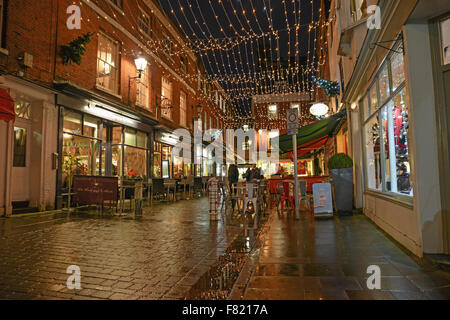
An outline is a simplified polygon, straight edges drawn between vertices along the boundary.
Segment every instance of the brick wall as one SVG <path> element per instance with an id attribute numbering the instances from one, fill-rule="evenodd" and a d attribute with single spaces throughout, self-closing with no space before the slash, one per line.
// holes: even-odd
<path id="1" fill-rule="evenodd" d="M 159 21 L 158 16 L 167 19 L 164 14 L 158 12 L 159 5 L 147 0 L 126 1 L 122 10 L 106 0 L 79 1 L 75 3 L 80 6 L 82 19 L 81 30 L 69 30 L 65 24 L 69 16 L 66 11 L 73 1 L 67 0 L 49 0 L 45 1 L 23 0 L 7 0 L 5 48 L 9 51 L 5 70 L 12 73 L 22 71 L 27 78 L 52 87 L 54 81 L 68 81 L 80 87 L 97 93 L 112 101 L 121 103 L 150 117 L 157 118 L 162 124 L 176 129 L 180 122 L 180 90 L 187 94 L 187 127 L 191 126 L 193 116 L 197 114 L 195 106 L 202 104 L 206 113 L 216 118 L 225 118 L 223 112 L 197 90 L 197 69 L 204 70 L 199 61 L 194 55 L 182 54 L 188 60 L 188 72 L 181 71 L 180 55 L 169 56 L 162 51 L 161 40 L 168 35 L 174 38 L 168 27 L 176 31 L 179 38 L 183 37 L 173 22 L 168 21 Z M 99 32 L 119 42 L 120 57 L 117 63 L 120 70 L 118 89 L 115 96 L 96 87 L 97 69 L 97 53 Z M 136 81 L 132 81 L 129 90 L 129 78 L 137 75 L 134 60 L 136 56 L 144 56 L 149 63 L 150 77 L 149 111 L 135 106 L 136 96 Z M 94 33 L 79 67 L 75 64 L 63 65 L 60 53 L 60 47 L 88 32 Z M 160 110 L 155 110 L 161 96 L 161 76 L 169 78 L 173 85 L 173 122 L 160 118 Z M 138 30 L 138 16 L 141 8 L 152 20 L 152 33 L 149 37 Z M 18 59 L 24 52 L 31 54 L 35 60 L 32 68 L 24 68 Z M 184 44 L 180 42 L 173 48 L 177 52 Z M 145 3 L 150 3 L 150 7 Z"/>

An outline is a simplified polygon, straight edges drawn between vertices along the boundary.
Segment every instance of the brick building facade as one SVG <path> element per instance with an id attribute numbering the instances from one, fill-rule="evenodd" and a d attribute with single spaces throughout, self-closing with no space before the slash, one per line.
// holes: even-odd
<path id="1" fill-rule="evenodd" d="M 8 215 L 18 208 L 44 210 L 60 206 L 64 189 L 67 185 L 64 169 L 69 158 L 74 157 L 79 165 L 77 174 L 127 176 L 136 174 L 146 178 L 163 178 L 164 161 L 168 161 L 166 170 L 170 178 L 203 173 L 184 161 L 173 163 L 170 154 L 174 141 L 172 134 L 176 128 L 187 128 L 192 134 L 195 120 L 201 120 L 204 129 L 214 128 L 225 129 L 226 123 L 227 97 L 217 83 L 209 83 L 200 77 L 206 73 L 200 60 L 189 47 L 182 32 L 168 17 L 156 1 L 146 0 L 123 1 L 119 0 L 84 0 L 76 2 L 65 0 L 32 1 L 28 0 L 1 0 L 0 88 L 6 90 L 15 103 L 16 122 L 0 122 L 0 215 Z M 63 48 L 75 40 L 81 40 L 87 33 L 91 35 L 80 63 L 64 61 Z M 147 62 L 146 69 L 139 72 L 135 63 L 136 58 L 144 58 Z M 80 16 L 80 29 L 70 27 L 75 24 Z"/>

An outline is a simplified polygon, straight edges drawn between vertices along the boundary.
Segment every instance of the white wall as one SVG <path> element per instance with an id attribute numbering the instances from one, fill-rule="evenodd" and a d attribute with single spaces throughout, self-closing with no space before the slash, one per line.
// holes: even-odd
<path id="1" fill-rule="evenodd" d="M 366 194 L 365 197 L 365 206 L 364 210 L 366 215 L 382 229 L 413 253 L 421 258 L 422 255 L 422 246 L 420 236 L 418 229 L 418 222 L 416 218 L 416 214 L 414 210 L 393 202 Z"/>
<path id="2" fill-rule="evenodd" d="M 410 126 L 412 130 L 410 136 L 410 147 L 413 159 L 414 187 L 414 206 L 422 231 L 423 247 L 424 253 L 443 253 L 443 246 L 442 223 L 438 161 L 436 117 L 431 57 L 431 53 L 428 24 L 406 24 L 403 29 L 404 33 L 404 41 L 406 49 L 406 63 L 410 101 Z"/>

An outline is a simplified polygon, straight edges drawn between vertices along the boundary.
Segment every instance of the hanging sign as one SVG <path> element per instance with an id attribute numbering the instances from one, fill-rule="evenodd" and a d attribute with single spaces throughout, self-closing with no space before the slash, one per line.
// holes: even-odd
<path id="1" fill-rule="evenodd" d="M 287 126 L 288 134 L 291 135 L 296 135 L 298 132 L 299 119 L 298 118 L 298 108 L 294 108 L 292 109 L 288 109 L 287 112 Z"/>

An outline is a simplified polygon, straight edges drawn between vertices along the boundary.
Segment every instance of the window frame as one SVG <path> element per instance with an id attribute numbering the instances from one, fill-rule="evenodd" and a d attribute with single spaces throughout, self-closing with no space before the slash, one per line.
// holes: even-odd
<path id="1" fill-rule="evenodd" d="M 141 79 L 140 77 L 137 82 L 136 95 L 136 105 L 144 108 L 148 110 L 150 110 L 150 98 L 151 94 L 150 81 L 150 70 L 148 65 L 147 65 L 145 70 L 144 70 L 141 75 Z M 142 102 L 139 97 L 141 96 L 141 89 L 144 88 L 145 92 L 147 92 L 143 95 L 146 97 L 144 105 Z"/>
<path id="2" fill-rule="evenodd" d="M 121 49 L 119 41 L 116 40 L 103 32 L 99 32 L 98 35 L 97 60 L 97 70 L 96 83 L 97 87 L 104 91 L 117 95 L 119 94 L 119 90 L 120 86 L 119 84 L 120 78 L 120 53 Z M 111 89 L 99 83 L 99 63 L 100 61 L 110 66 L 111 70 L 115 70 L 114 88 Z M 107 41 L 108 41 L 116 47 L 115 57 L 116 65 L 111 65 L 111 63 L 107 61 L 102 59 L 100 53 L 100 38 L 102 37 Z"/>
<path id="3" fill-rule="evenodd" d="M 152 38 L 153 34 L 153 19 L 152 15 L 148 13 L 143 9 L 140 6 L 139 9 L 139 14 L 137 20 L 138 29 L 142 34 L 151 38 Z M 145 26 L 144 20 L 143 17 L 147 18 L 148 20 L 147 25 Z M 141 26 L 142 25 L 143 25 L 149 29 L 146 32 Z"/>
<path id="4" fill-rule="evenodd" d="M 387 54 L 383 60 L 368 87 L 365 91 L 363 97 L 359 100 L 358 105 L 363 112 L 360 112 L 360 117 L 362 136 L 364 171 L 365 192 L 375 193 L 391 197 L 402 202 L 411 203 L 414 196 L 414 186 L 411 185 L 413 195 L 408 195 L 404 193 L 388 191 L 386 187 L 386 158 L 383 135 L 382 120 L 382 115 L 383 109 L 389 105 L 402 91 L 409 95 L 408 90 L 406 70 L 405 65 L 406 61 L 403 58 L 404 73 L 405 77 L 400 85 L 393 91 L 393 81 L 391 63 L 391 59 L 396 52 L 402 45 L 401 43 L 395 43 L 392 47 L 393 51 Z M 379 128 L 380 132 L 380 151 L 383 161 L 381 161 L 381 190 L 369 188 L 367 154 L 367 147 L 366 143 L 367 139 L 365 127 L 374 117 L 378 117 Z M 388 70 L 388 80 L 390 94 L 382 101 L 378 78 L 387 64 Z M 377 92 L 377 106 L 372 105 L 371 91 L 375 85 Z M 365 115 L 364 102 L 365 98 L 371 115 Z M 411 141 L 410 136 L 411 134 L 409 129 L 407 137 L 407 141 Z M 410 180 L 413 175 L 413 167 L 410 170 Z M 409 114 L 410 102 L 407 106 Z M 408 154 L 411 154 L 410 149 Z M 407 160 L 411 163 L 410 159 Z"/>
<path id="5" fill-rule="evenodd" d="M 162 75 L 161 80 L 161 100 L 164 98 L 168 99 L 168 101 L 167 105 L 170 107 L 168 112 L 169 116 L 163 112 L 163 107 L 161 104 L 161 117 L 172 121 L 173 119 L 173 93 L 174 95 L 173 88 L 173 82 L 168 78 Z M 165 96 L 163 91 L 164 89 L 168 89 L 170 93 L 170 97 L 166 96 Z M 166 80 L 165 82 L 170 85 L 170 91 L 169 88 L 165 88 L 164 84 L 164 80 Z"/>

